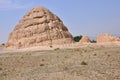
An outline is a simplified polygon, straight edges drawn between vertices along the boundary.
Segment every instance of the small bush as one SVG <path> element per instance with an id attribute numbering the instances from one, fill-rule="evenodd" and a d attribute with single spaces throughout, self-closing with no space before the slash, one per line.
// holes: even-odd
<path id="1" fill-rule="evenodd" d="M 109 53 L 108 56 L 109 57 L 110 57 Z"/>
<path id="2" fill-rule="evenodd" d="M 56 48 L 54 49 L 55 51 L 60 50 L 60 48 Z"/>
<path id="3" fill-rule="evenodd" d="M 45 61 L 43 58 L 42 61 Z"/>
<path id="4" fill-rule="evenodd" d="M 98 54 L 93 54 L 95 56 Z"/>
<path id="5" fill-rule="evenodd" d="M 53 46 L 50 46 L 51 49 Z"/>
<path id="6" fill-rule="evenodd" d="M 40 66 L 44 66 L 44 64 L 40 64 Z"/>
<path id="7" fill-rule="evenodd" d="M 82 35 L 78 36 L 75 36 L 74 39 L 75 42 L 79 42 L 82 37 Z"/>
<path id="8" fill-rule="evenodd" d="M 92 40 L 91 43 L 96 43 L 97 41 L 96 40 Z"/>
<path id="9" fill-rule="evenodd" d="M 1 46 L 5 46 L 5 43 L 2 43 Z"/>
<path id="10" fill-rule="evenodd" d="M 1 68 L 0 68 L 1 71 L 3 69 Z"/>
<path id="11" fill-rule="evenodd" d="M 68 69 L 68 67 L 64 67 L 64 70 L 67 71 Z"/>
<path id="12" fill-rule="evenodd" d="M 86 62 L 82 61 L 81 64 L 82 65 L 88 65 Z"/>

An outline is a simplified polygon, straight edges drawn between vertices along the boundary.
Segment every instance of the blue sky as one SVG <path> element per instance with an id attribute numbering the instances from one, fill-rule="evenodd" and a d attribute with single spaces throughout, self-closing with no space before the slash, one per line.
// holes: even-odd
<path id="1" fill-rule="evenodd" d="M 43 6 L 47 8 L 52 12 L 58 16 L 59 16 L 61 20 L 62 20 L 69 30 L 73 36 L 80 35 L 87 35 L 91 37 L 95 37 L 96 36 L 100 33 L 109 33 L 111 34 L 120 36 L 120 0 L 74 0 L 76 1 L 70 0 L 0 0 L 0 43 L 6 42 L 8 38 L 9 33 L 14 29 L 15 25 L 17 25 L 20 19 L 32 8 L 38 6 Z"/>

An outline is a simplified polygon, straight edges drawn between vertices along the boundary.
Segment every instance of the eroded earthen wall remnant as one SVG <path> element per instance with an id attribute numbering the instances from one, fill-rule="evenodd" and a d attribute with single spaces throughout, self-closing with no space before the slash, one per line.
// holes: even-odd
<path id="1" fill-rule="evenodd" d="M 116 42 L 120 42 L 120 38 L 114 36 L 110 34 L 99 34 L 97 38 L 97 43 L 103 43 L 110 42 L 108 43 Z"/>

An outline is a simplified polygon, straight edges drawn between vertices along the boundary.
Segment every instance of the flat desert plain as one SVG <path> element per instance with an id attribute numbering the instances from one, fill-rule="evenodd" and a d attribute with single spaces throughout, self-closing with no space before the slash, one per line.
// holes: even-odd
<path id="1" fill-rule="evenodd" d="M 102 46 L 86 46 L 88 47 L 71 48 L 65 49 L 61 49 L 57 48 L 53 50 L 40 50 L 34 51 L 16 52 L 9 52 L 1 54 L 0 55 L 0 80 L 120 80 L 120 46 L 106 46 L 108 47 Z"/>

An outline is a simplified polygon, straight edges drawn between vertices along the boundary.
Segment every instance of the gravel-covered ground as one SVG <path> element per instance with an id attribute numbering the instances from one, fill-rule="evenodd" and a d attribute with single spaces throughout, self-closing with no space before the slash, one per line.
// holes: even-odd
<path id="1" fill-rule="evenodd" d="M 15 52 L 0 54 L 0 80 L 120 80 L 120 48 L 119 46 L 109 47 L 97 46 L 91 47 L 87 46 L 89 47 L 74 48 L 68 49 L 61 49 L 57 48 L 53 50 L 42 50 L 22 52 Z"/>

